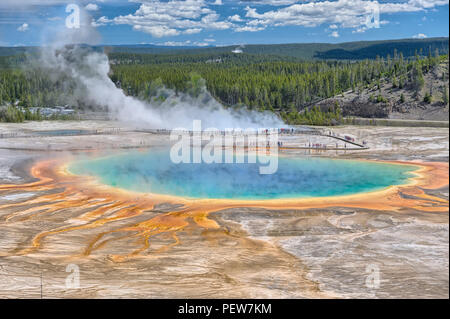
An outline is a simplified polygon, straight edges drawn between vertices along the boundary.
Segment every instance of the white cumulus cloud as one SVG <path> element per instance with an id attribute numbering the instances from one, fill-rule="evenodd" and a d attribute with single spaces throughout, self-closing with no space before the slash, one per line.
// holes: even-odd
<path id="1" fill-rule="evenodd" d="M 148 33 L 155 37 L 174 36 L 184 34 L 193 34 L 198 33 L 204 30 L 225 30 L 234 27 L 232 22 L 220 19 L 220 15 L 208 7 L 212 3 L 208 3 L 204 0 L 170 0 L 166 2 L 155 0 L 140 0 L 135 2 L 140 2 L 141 4 L 137 11 L 132 14 L 118 16 L 111 19 L 103 17 L 102 21 L 97 21 L 98 24 L 102 23 L 123 24 L 131 25 L 136 30 Z"/>
<path id="2" fill-rule="evenodd" d="M 413 38 L 420 39 L 427 38 L 427 35 L 423 33 L 419 33 L 417 34 L 412 36 Z"/>
<path id="3" fill-rule="evenodd" d="M 385 14 L 407 12 L 418 12 L 423 11 L 444 5 L 448 5 L 449 0 L 407 0 L 396 2 L 388 2 L 378 3 L 377 1 L 357 0 L 338 0 L 336 1 L 327 1 L 300 3 L 296 3 L 289 6 L 278 9 L 266 11 L 261 13 L 255 8 L 248 6 L 246 8 L 246 17 L 252 20 L 247 23 L 250 26 L 259 26 L 263 27 L 272 26 L 294 26 L 315 27 L 324 24 L 329 24 L 345 28 L 353 28 L 362 31 L 369 16 L 374 13 L 375 9 L 381 14 Z"/>
<path id="4" fill-rule="evenodd" d="M 99 10 L 99 6 L 96 4 L 90 3 L 86 5 L 85 8 L 88 11 L 97 11 Z"/>
<path id="5" fill-rule="evenodd" d="M 239 2 L 248 4 L 243 13 L 223 17 L 213 9 L 218 5 L 223 4 L 224 0 L 128 0 L 132 2 L 139 3 L 139 7 L 134 13 L 112 17 L 102 17 L 93 22 L 93 26 L 99 26 L 108 24 L 127 25 L 132 26 L 134 30 L 144 32 L 158 38 L 163 37 L 199 33 L 205 30 L 233 30 L 237 32 L 255 32 L 264 30 L 270 27 L 294 26 L 311 27 L 326 25 L 330 31 L 346 28 L 352 29 L 352 33 L 362 33 L 373 27 L 380 27 L 389 22 L 381 19 L 384 14 L 411 12 L 426 12 L 439 6 L 448 5 L 449 0 L 386 0 L 382 3 L 372 0 L 241 0 Z M 372 24 L 373 15 L 375 11 L 379 13 L 380 18 L 376 24 Z M 260 4 L 270 5 L 269 9 Z"/>
<path id="6" fill-rule="evenodd" d="M 22 25 L 17 28 L 17 31 L 21 32 L 25 32 L 25 31 L 29 30 L 29 26 L 28 23 L 23 23 Z"/>
<path id="7" fill-rule="evenodd" d="M 232 16 L 231 15 L 228 19 L 231 21 L 236 22 L 241 22 L 243 21 L 241 17 L 237 14 L 236 14 Z"/>
<path id="8" fill-rule="evenodd" d="M 330 35 L 331 37 L 338 38 L 339 37 L 339 33 L 337 31 L 333 31 Z"/>

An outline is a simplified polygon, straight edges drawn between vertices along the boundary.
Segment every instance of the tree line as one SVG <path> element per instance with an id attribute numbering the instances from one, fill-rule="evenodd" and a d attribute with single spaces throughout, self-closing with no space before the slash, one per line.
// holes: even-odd
<path id="1" fill-rule="evenodd" d="M 282 57 L 245 54 L 230 54 L 226 53 L 218 55 L 203 54 L 197 55 L 162 55 L 119 53 L 110 54 L 111 68 L 110 79 L 127 94 L 149 101 L 160 98 L 162 86 L 171 89 L 178 93 L 192 93 L 192 74 L 203 78 L 209 93 L 226 106 L 241 107 L 262 111 L 268 110 L 280 114 L 283 119 L 289 123 L 301 124 L 330 123 L 341 118 L 341 112 L 338 106 L 319 115 L 320 110 L 313 109 L 314 104 L 321 100 L 352 90 L 357 92 L 381 80 L 388 81 L 401 88 L 407 86 L 420 90 L 424 84 L 423 75 L 447 57 L 430 51 L 426 57 L 416 53 L 416 57 L 405 59 L 401 53 L 373 60 L 351 61 L 304 61 Z M 48 107 L 68 104 L 74 107 L 86 107 L 83 102 L 74 99 L 72 94 L 77 86 L 71 79 L 64 76 L 56 79 L 52 77 L 45 71 L 38 68 L 0 67 L 0 105 L 15 105 L 23 107 Z M 19 56 L 15 60 L 22 61 Z"/>

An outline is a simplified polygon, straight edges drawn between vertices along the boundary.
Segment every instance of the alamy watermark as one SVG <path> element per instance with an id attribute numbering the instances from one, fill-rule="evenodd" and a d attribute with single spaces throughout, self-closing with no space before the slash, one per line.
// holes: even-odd
<path id="1" fill-rule="evenodd" d="M 256 129 L 252 128 L 244 129 L 230 129 L 220 130 L 216 128 L 208 128 L 202 131 L 201 120 L 194 120 L 192 130 L 184 128 L 173 129 L 170 134 L 170 141 L 175 142 L 170 151 L 170 159 L 174 164 L 187 163 L 197 164 L 201 163 L 212 164 L 212 163 L 239 164 L 247 163 L 252 164 L 260 163 L 259 174 L 274 174 L 278 169 L 278 129 Z"/>
<path id="2" fill-rule="evenodd" d="M 70 274 L 66 277 L 65 283 L 66 289 L 79 289 L 80 287 L 80 270 L 78 265 L 74 264 L 68 264 L 66 268 L 66 272 Z"/>
<path id="3" fill-rule="evenodd" d="M 66 13 L 70 14 L 66 17 L 65 24 L 68 29 L 79 29 L 81 25 L 80 11 L 80 7 L 76 4 L 68 4 L 65 9 Z"/>
<path id="4" fill-rule="evenodd" d="M 368 2 L 365 7 L 366 11 L 368 14 L 366 17 L 365 24 L 368 29 L 373 28 L 379 28 L 380 26 L 380 6 L 378 2 L 376 1 L 372 1 L 374 2 Z"/>

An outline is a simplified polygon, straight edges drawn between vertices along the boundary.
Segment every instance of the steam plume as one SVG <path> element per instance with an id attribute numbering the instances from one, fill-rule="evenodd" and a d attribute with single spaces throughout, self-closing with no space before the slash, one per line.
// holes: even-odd
<path id="1" fill-rule="evenodd" d="M 203 128 L 212 127 L 221 129 L 234 128 L 281 127 L 283 122 L 272 113 L 266 112 L 251 111 L 246 109 L 237 110 L 225 108 L 218 102 L 203 88 L 201 94 L 197 97 L 193 97 L 187 94 L 176 94 L 172 90 L 164 89 L 167 97 L 163 103 L 146 102 L 127 95 L 113 83 L 109 76 L 110 67 L 107 55 L 80 43 L 92 43 L 92 39 L 96 40 L 99 36 L 91 25 L 91 20 L 87 13 L 83 12 L 81 29 L 72 30 L 68 29 L 51 45 L 43 48 L 39 63 L 43 67 L 56 78 L 60 76 L 70 79 L 75 84 L 74 95 L 75 99 L 93 107 L 107 109 L 112 118 L 132 123 L 137 126 L 152 128 L 163 128 L 192 127 L 192 120 L 201 120 Z"/>

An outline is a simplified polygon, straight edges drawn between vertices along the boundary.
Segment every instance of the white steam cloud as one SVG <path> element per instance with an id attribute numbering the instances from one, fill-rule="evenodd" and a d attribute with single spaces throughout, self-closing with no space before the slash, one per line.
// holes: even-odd
<path id="1" fill-rule="evenodd" d="M 283 126 L 283 122 L 274 114 L 270 112 L 261 112 L 244 109 L 227 109 L 217 101 L 203 88 L 197 98 L 187 94 L 176 94 L 171 90 L 165 89 L 166 99 L 162 102 L 146 102 L 127 95 L 113 83 L 109 76 L 110 68 L 108 57 L 103 52 L 99 52 L 84 45 L 78 45 L 73 43 L 91 43 L 91 39 L 99 38 L 91 24 L 89 15 L 83 11 L 82 28 L 74 30 L 66 30 L 62 36 L 50 46 L 43 48 L 39 64 L 51 73 L 54 78 L 63 77 L 68 78 L 75 83 L 74 98 L 90 106 L 106 109 L 114 119 L 132 123 L 137 126 L 149 128 L 165 128 L 192 127 L 193 120 L 201 120 L 203 128 L 212 127 L 220 129 L 231 128 L 274 128 Z"/>

